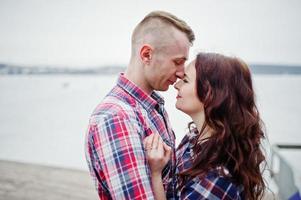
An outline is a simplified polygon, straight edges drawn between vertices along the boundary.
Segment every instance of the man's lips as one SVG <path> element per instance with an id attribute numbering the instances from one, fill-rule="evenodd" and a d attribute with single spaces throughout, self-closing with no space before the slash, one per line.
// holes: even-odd
<path id="1" fill-rule="evenodd" d="M 168 80 L 168 82 L 172 85 L 177 81 Z"/>
<path id="2" fill-rule="evenodd" d="M 177 99 L 182 98 L 180 95 L 177 95 L 176 99 L 177 97 Z"/>

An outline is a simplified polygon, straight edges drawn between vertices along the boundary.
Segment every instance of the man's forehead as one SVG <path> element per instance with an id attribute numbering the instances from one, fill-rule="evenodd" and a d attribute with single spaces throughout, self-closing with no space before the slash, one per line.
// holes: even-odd
<path id="1" fill-rule="evenodd" d="M 183 59 L 187 60 L 188 59 L 189 51 L 189 47 L 182 47 L 176 44 L 171 44 L 173 45 L 169 45 L 166 49 L 166 50 L 168 53 L 169 54 L 175 59 Z"/>
<path id="2" fill-rule="evenodd" d="M 190 45 L 188 44 L 177 42 L 176 42 L 170 46 L 169 51 L 174 55 L 172 56 L 179 59 L 183 59 L 187 60 L 189 55 L 189 53 Z"/>

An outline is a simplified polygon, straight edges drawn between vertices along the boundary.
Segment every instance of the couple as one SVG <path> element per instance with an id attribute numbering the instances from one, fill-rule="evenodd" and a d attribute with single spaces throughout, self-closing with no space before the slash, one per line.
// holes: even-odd
<path id="1" fill-rule="evenodd" d="M 260 148 L 261 142 L 264 136 L 258 111 L 255 104 L 251 75 L 247 65 L 239 59 L 212 53 L 199 53 L 193 61 L 184 69 L 184 65 L 195 37 L 193 32 L 187 24 L 170 13 L 159 11 L 155 11 L 147 15 L 136 27 L 132 35 L 132 49 L 130 61 L 124 74 L 120 75 L 115 86 L 96 108 L 91 116 L 86 138 L 86 156 L 91 174 L 94 179 L 98 193 L 100 199 L 154 199 L 158 200 L 169 199 L 258 199 L 262 197 L 265 188 L 260 165 L 266 160 Z M 176 108 L 189 115 L 193 121 L 188 125 L 189 131 L 176 149 L 175 144 L 175 136 L 164 108 L 164 100 L 156 91 L 166 91 L 172 84 L 178 92 L 176 104 Z"/>

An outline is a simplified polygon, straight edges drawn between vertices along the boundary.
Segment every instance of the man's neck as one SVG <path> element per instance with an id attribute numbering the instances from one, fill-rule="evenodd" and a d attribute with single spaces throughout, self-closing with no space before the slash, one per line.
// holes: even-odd
<path id="1" fill-rule="evenodd" d="M 144 77 L 143 72 L 141 69 L 140 71 L 138 67 L 135 67 L 137 68 L 130 66 L 132 67 L 128 67 L 124 74 L 125 77 L 132 82 L 146 93 L 150 95 L 153 91 L 153 90 L 148 84 Z"/>

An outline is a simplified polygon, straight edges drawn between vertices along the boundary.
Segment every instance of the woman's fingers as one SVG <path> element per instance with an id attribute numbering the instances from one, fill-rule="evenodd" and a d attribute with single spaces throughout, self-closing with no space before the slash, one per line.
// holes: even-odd
<path id="1" fill-rule="evenodd" d="M 171 147 L 164 142 L 163 145 L 165 151 L 171 151 Z"/>
<path id="2" fill-rule="evenodd" d="M 152 141 L 153 142 L 152 145 L 153 150 L 154 149 L 158 149 L 159 143 L 159 139 L 161 138 L 159 134 L 157 133 L 155 133 Z"/>
<path id="3" fill-rule="evenodd" d="M 145 138 L 143 142 L 146 150 L 146 157 L 152 174 L 153 173 L 161 173 L 163 169 L 169 161 L 172 149 L 163 141 L 161 137 L 158 133 L 155 133 Z"/>
<path id="4" fill-rule="evenodd" d="M 161 137 L 159 137 L 158 142 L 158 150 L 162 152 L 164 152 L 164 150 L 163 143 L 164 143 Z"/>
<path id="5" fill-rule="evenodd" d="M 154 133 L 148 136 L 144 139 L 143 144 L 146 150 L 155 149 L 157 149 L 159 144 L 159 140 L 161 139 L 160 135 L 158 133 Z"/>
<path id="6" fill-rule="evenodd" d="M 152 147 L 153 140 L 154 136 L 154 134 L 152 134 L 148 136 L 144 139 L 143 144 L 144 144 L 144 148 L 147 150 L 150 150 Z"/>
<path id="7" fill-rule="evenodd" d="M 143 142 L 145 149 L 148 153 L 147 154 L 149 158 L 149 160 L 158 160 L 162 159 L 166 161 L 167 162 L 170 158 L 172 152 L 172 148 L 166 144 L 158 133 L 154 133 L 145 138 Z"/>
<path id="8" fill-rule="evenodd" d="M 164 153 L 164 157 L 168 159 L 170 158 L 172 152 L 172 148 L 165 143 L 163 143 L 163 147 L 165 151 Z"/>

